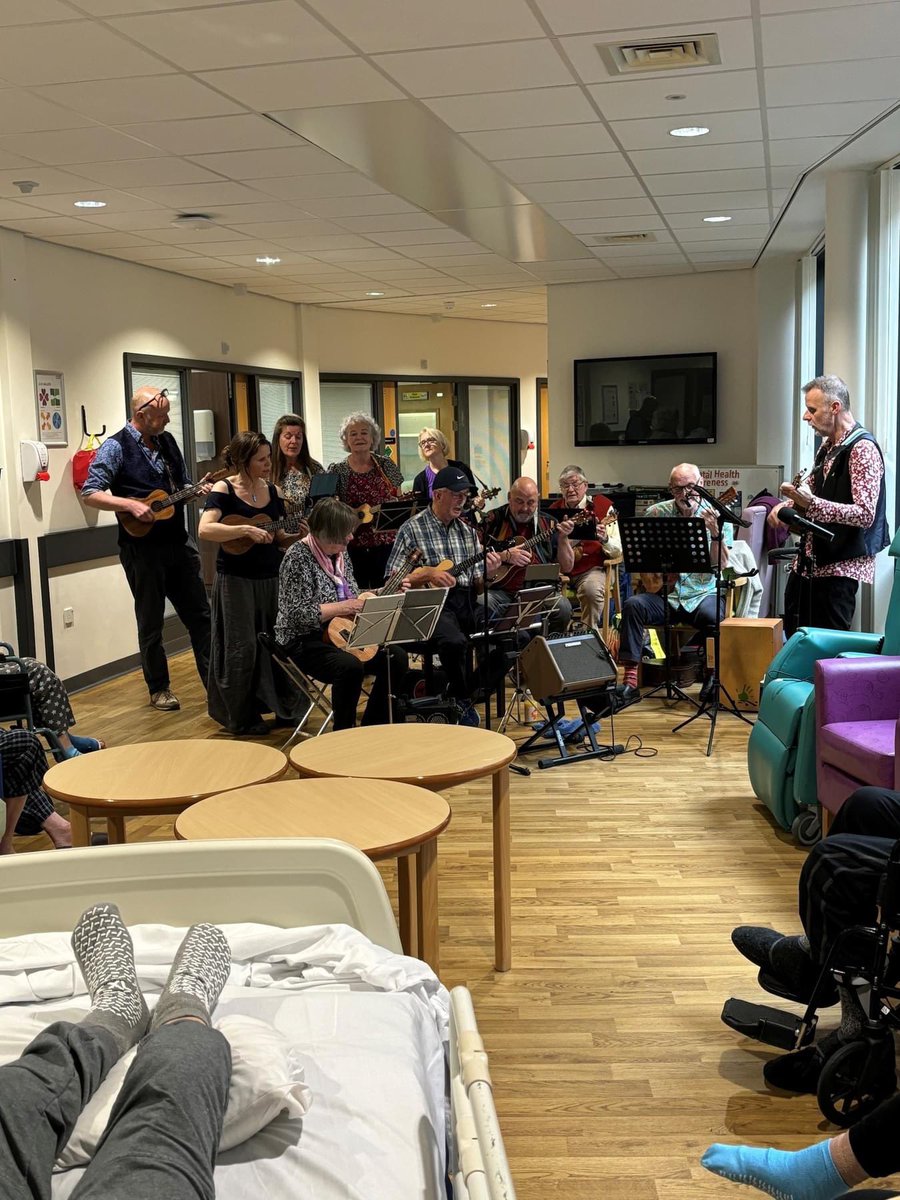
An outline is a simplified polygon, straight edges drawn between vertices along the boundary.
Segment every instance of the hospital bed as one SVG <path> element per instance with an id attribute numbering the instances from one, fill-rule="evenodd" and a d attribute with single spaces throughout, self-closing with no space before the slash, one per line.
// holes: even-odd
<path id="1" fill-rule="evenodd" d="M 200 920 L 224 926 L 232 946 L 263 945 L 268 937 L 279 952 L 231 969 L 246 971 L 244 986 L 227 986 L 218 1008 L 263 1018 L 295 1043 L 313 1099 L 303 1121 L 278 1118 L 247 1142 L 221 1155 L 216 1168 L 217 1200 L 331 1198 L 440 1200 L 451 1192 L 455 1200 L 514 1200 L 515 1194 L 496 1117 L 487 1062 L 467 988 L 455 988 L 449 996 L 424 963 L 403 956 L 389 901 L 378 872 L 360 851 L 337 841 L 281 839 L 137 845 L 18 856 L 0 862 L 0 1029 L 0 1060 L 15 1057 L 38 1029 L 56 1019 L 76 1019 L 88 1003 L 75 968 L 63 960 L 66 941 L 58 932 L 71 930 L 83 909 L 102 898 L 117 903 L 134 935 L 140 983 L 143 947 L 165 945 L 166 926 L 181 929 Z M 308 971 L 286 965 L 298 959 L 281 951 L 296 930 L 301 948 L 306 927 L 312 927 Z M 54 1175 L 54 1200 L 63 1200 L 77 1183 L 78 1170 Z M 164 979 L 164 962 L 145 969 Z"/>

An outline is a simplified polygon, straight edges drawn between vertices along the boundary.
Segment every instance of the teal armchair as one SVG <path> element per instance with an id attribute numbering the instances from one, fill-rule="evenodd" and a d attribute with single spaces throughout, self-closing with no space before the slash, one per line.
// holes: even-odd
<path id="1" fill-rule="evenodd" d="M 774 658 L 766 674 L 758 716 L 748 742 L 748 766 L 752 789 L 784 829 L 790 829 L 802 844 L 810 844 L 818 838 L 814 672 L 817 660 L 853 654 L 900 654 L 900 530 L 892 541 L 889 553 L 894 560 L 894 579 L 884 635 L 801 627 Z"/>

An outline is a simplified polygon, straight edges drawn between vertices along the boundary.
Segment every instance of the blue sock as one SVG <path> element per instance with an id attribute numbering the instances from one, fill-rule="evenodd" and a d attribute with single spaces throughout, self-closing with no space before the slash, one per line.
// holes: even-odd
<path id="1" fill-rule="evenodd" d="M 712 1172 L 733 1181 L 753 1186 L 779 1200 L 832 1200 L 848 1192 L 848 1185 L 841 1177 L 831 1157 L 829 1141 L 825 1140 L 796 1152 L 788 1152 L 767 1148 L 714 1144 L 706 1151 L 701 1160 L 702 1165 Z"/>
<path id="2" fill-rule="evenodd" d="M 64 759 L 70 759 L 81 755 L 81 751 L 79 750 L 73 745 L 68 749 L 63 751 Z"/>

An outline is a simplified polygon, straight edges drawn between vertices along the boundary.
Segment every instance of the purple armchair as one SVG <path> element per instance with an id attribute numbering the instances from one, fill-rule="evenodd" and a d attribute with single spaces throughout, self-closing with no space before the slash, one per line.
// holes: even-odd
<path id="1" fill-rule="evenodd" d="M 824 659 L 815 663 L 815 692 L 818 800 L 824 812 L 834 815 L 851 793 L 861 786 L 874 785 L 900 790 L 898 755 L 900 732 L 900 657 L 878 656 L 869 658 Z"/>

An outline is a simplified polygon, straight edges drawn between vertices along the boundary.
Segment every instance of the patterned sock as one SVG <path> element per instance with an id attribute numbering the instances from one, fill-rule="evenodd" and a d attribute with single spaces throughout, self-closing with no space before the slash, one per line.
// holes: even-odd
<path id="1" fill-rule="evenodd" d="M 197 1017 L 210 1025 L 210 1015 L 229 976 L 231 957 L 230 947 L 222 931 L 216 926 L 204 923 L 193 926 L 189 929 L 177 954 L 164 989 L 152 1015 L 150 1031 L 154 1032 L 163 1024 L 183 1017 Z"/>
<path id="2" fill-rule="evenodd" d="M 734 1182 L 750 1185 L 779 1200 L 832 1200 L 845 1194 L 848 1186 L 835 1167 L 827 1139 L 796 1152 L 787 1152 L 764 1148 L 715 1144 L 706 1151 L 701 1160 L 702 1165 L 710 1171 Z"/>
<path id="3" fill-rule="evenodd" d="M 623 670 L 623 682 L 624 686 L 633 687 L 637 687 L 638 669 L 636 665 L 626 665 Z"/>
<path id="4" fill-rule="evenodd" d="M 106 1028 L 114 1037 L 122 1054 L 138 1042 L 146 1030 L 149 1018 L 147 1008 L 138 984 L 135 968 L 132 939 L 115 904 L 103 902 L 95 905 L 83 913 L 72 935 L 72 946 L 90 995 L 92 1007 L 81 1023 Z"/>

